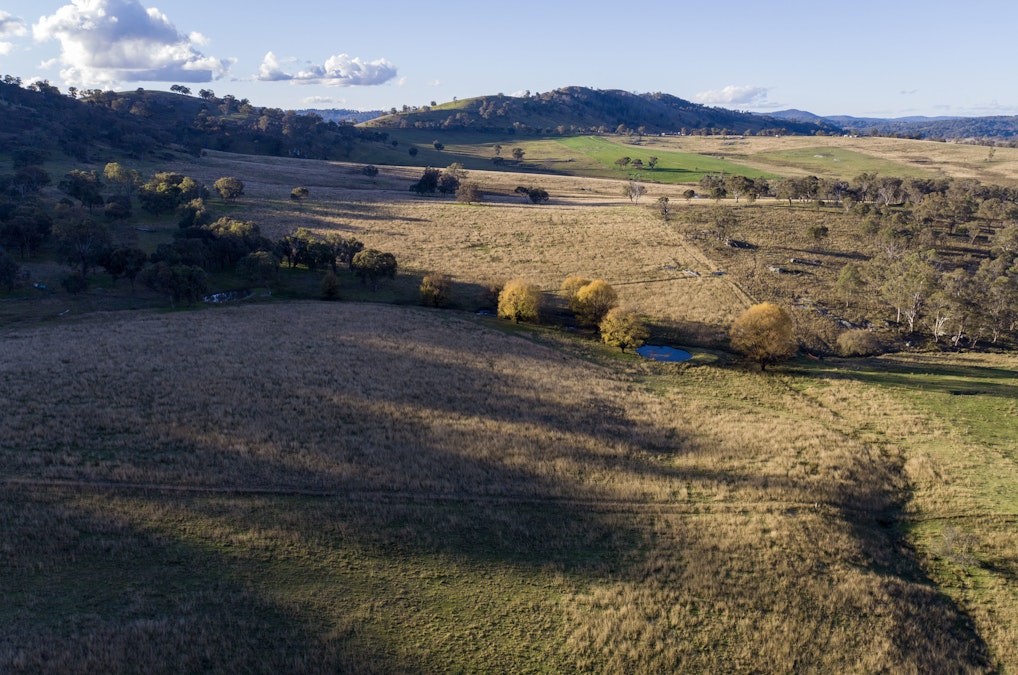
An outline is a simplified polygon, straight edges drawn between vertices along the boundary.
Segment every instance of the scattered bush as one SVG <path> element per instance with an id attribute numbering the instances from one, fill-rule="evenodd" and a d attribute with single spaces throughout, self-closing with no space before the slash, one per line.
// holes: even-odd
<path id="1" fill-rule="evenodd" d="M 222 177 L 213 182 L 213 187 L 221 196 L 225 200 L 233 200 L 244 194 L 244 183 L 240 180 L 234 177 Z"/>
<path id="2" fill-rule="evenodd" d="M 87 278 L 76 274 L 64 276 L 60 282 L 62 287 L 70 294 L 75 295 L 84 292 L 88 289 L 88 282 Z"/>
<path id="3" fill-rule="evenodd" d="M 473 203 L 482 201 L 482 192 L 476 182 L 462 182 L 456 192 L 456 197 L 457 201 L 465 203 Z"/>
<path id="4" fill-rule="evenodd" d="M 837 339 L 838 352 L 844 357 L 860 356 L 871 356 L 883 353 L 886 348 L 884 340 L 877 334 L 865 329 L 852 329 L 841 333 Z"/>
<path id="5" fill-rule="evenodd" d="M 320 292 L 323 300 L 332 301 L 338 300 L 340 296 L 340 283 L 337 275 L 330 269 L 322 279 L 320 286 Z"/>
<path id="6" fill-rule="evenodd" d="M 531 203 L 537 204 L 549 201 L 550 197 L 548 192 L 541 188 L 536 187 L 518 186 L 514 191 L 516 194 L 525 195 Z"/>

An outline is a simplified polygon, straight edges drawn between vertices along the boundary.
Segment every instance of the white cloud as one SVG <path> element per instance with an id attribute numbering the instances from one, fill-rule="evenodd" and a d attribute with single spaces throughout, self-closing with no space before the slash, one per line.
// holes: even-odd
<path id="1" fill-rule="evenodd" d="M 739 86 L 729 85 L 721 89 L 701 92 L 693 96 L 693 101 L 699 103 L 707 105 L 720 105 L 724 106 L 739 105 L 759 106 L 767 103 L 768 88 L 743 85 Z"/>
<path id="2" fill-rule="evenodd" d="M 262 81 L 287 81 L 303 84 L 320 84 L 343 87 L 350 86 L 370 86 L 383 84 L 396 76 L 397 70 L 395 66 L 385 59 L 366 62 L 358 58 L 343 54 L 332 56 L 322 65 L 308 63 L 294 73 L 292 68 L 285 68 L 273 52 L 268 52 L 262 62 L 256 79 Z M 294 59 L 287 59 L 286 64 L 294 64 Z"/>
<path id="3" fill-rule="evenodd" d="M 159 81 L 164 82 L 207 82 L 222 77 L 228 72 L 231 61 L 204 55 L 198 48 L 207 44 L 207 39 L 198 33 L 184 35 L 157 9 L 146 9 L 136 0 L 72 0 L 72 4 L 62 6 L 53 14 L 41 18 L 33 25 L 33 34 L 36 41 L 58 40 L 62 46 L 59 60 L 62 65 L 61 76 L 68 84 L 77 86 L 108 85 L 119 82 Z"/>
<path id="4" fill-rule="evenodd" d="M 0 37 L 22 36 L 27 35 L 27 28 L 25 22 L 21 19 L 12 15 L 6 11 L 0 10 Z"/>
<path id="5" fill-rule="evenodd" d="M 318 96 L 310 96 L 302 99 L 302 103 L 310 106 L 327 105 L 342 104 L 346 102 L 342 99 L 336 99 L 332 97 Z"/>
<path id="6" fill-rule="evenodd" d="M 6 11 L 0 10 L 0 37 L 20 37 L 26 35 L 28 31 L 24 22 L 19 18 L 15 17 Z M 7 55 L 13 51 L 15 45 L 7 41 L 0 41 L 0 56 Z"/>

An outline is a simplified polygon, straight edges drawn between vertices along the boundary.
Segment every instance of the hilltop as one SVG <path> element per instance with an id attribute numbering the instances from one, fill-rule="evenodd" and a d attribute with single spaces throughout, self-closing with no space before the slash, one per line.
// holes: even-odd
<path id="1" fill-rule="evenodd" d="M 709 130 L 720 133 L 745 133 L 773 135 L 830 133 L 839 131 L 836 126 L 825 122 L 804 122 L 774 118 L 697 104 L 665 93 L 636 94 L 620 90 L 601 90 L 582 87 L 566 87 L 547 92 L 518 97 L 501 94 L 478 97 L 420 108 L 408 108 L 368 122 L 368 126 L 394 128 L 467 129 L 477 131 L 569 135 L 581 133 L 629 132 L 658 134 Z"/>

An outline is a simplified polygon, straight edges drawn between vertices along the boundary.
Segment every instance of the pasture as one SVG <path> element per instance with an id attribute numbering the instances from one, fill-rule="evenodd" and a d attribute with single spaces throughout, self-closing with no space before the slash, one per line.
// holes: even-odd
<path id="1" fill-rule="evenodd" d="M 680 670 L 981 671 L 1012 660 L 1014 620 L 977 612 L 933 583 L 925 557 L 907 545 L 909 530 L 922 515 L 907 498 L 909 463 L 949 471 L 939 457 L 916 455 L 916 440 L 938 424 L 911 401 L 846 369 L 788 369 L 762 377 L 705 352 L 688 367 L 641 362 L 553 332 L 507 333 L 454 313 L 379 305 L 315 302 L 215 308 L 197 312 L 96 315 L 59 325 L 4 329 L 0 349 L 0 385 L 18 405 L 5 413 L 2 458 L 4 602 L 0 663 L 5 671 L 130 669 L 142 657 L 155 672 L 192 669 L 387 672 L 398 670 L 659 672 Z M 980 542 L 965 549 L 985 555 Z"/>
<path id="2" fill-rule="evenodd" d="M 185 311 L 156 311 L 157 298 L 103 281 L 85 296 L 14 297 L 0 306 L 0 534 L 0 671 L 150 671 L 483 672 L 1011 672 L 1018 668 L 1018 540 L 1014 538 L 1017 358 L 1004 354 L 898 354 L 874 359 L 797 361 L 761 375 L 719 349 L 730 321 L 753 302 L 770 299 L 792 308 L 800 331 L 830 343 L 841 315 L 853 320 L 869 308 L 840 306 L 832 289 L 840 264 L 870 255 L 873 239 L 846 213 L 767 200 L 738 204 L 731 234 L 757 246 L 746 251 L 723 247 L 700 231 L 713 204 L 682 199 L 683 184 L 650 184 L 639 204 L 628 201 L 591 148 L 544 139 L 526 145 L 528 162 L 566 167 L 576 175 L 468 170 L 486 194 L 476 205 L 409 193 L 420 167 L 386 166 L 368 177 L 359 165 L 210 153 L 169 167 L 210 184 L 223 175 L 243 179 L 246 193 L 235 203 L 209 200 L 215 213 L 254 222 L 272 239 L 302 227 L 350 236 L 398 256 L 401 276 L 375 293 L 347 278 L 340 303 L 287 300 L 318 279 L 301 271 L 285 274 L 271 300 Z M 686 166 L 707 156 L 765 173 L 812 173 L 827 152 L 832 172 L 918 170 L 1014 180 L 1014 151 L 1002 148 L 986 163 L 986 149 L 877 139 L 644 138 L 640 150 Z M 650 363 L 555 326 L 517 327 L 475 315 L 490 284 L 521 276 L 541 286 L 554 307 L 564 277 L 604 278 L 667 339 L 695 351 L 688 365 Z M 456 312 L 414 308 L 419 277 L 430 270 L 451 276 Z M 171 238 L 177 223 L 162 217 L 129 234 L 146 251 Z M 478 167 L 491 148 L 450 141 L 437 157 L 448 163 L 473 153 Z M 767 272 L 796 255 L 822 263 L 792 276 Z M 527 204 L 513 190 L 535 184 L 552 194 L 549 204 Z M 831 229 L 822 246 L 806 230 L 820 221 Z M 654 204 L 667 195 L 674 211 L 666 221 Z M 303 203 L 288 198 L 296 185 L 310 189 Z M 60 271 L 34 262 L 33 279 Z"/>

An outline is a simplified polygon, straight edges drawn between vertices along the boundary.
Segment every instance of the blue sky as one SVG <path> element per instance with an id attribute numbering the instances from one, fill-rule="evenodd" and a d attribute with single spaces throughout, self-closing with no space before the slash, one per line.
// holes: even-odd
<path id="1" fill-rule="evenodd" d="M 32 81 L 46 79 L 61 88 L 167 89 L 174 83 L 250 99 L 253 104 L 283 108 L 328 107 L 383 109 L 497 93 L 539 92 L 570 85 L 641 92 L 661 91 L 705 104 L 764 112 L 794 107 L 825 115 L 891 116 L 918 115 L 1018 115 L 1018 84 L 1013 71 L 1018 62 L 1018 2 L 972 0 L 968 2 L 868 0 L 840 4 L 794 0 L 778 3 L 731 1 L 724 3 L 649 0 L 641 3 L 516 0 L 511 3 L 451 0 L 439 2 L 298 0 L 272 4 L 233 0 L 0 0 L 0 72 Z"/>

